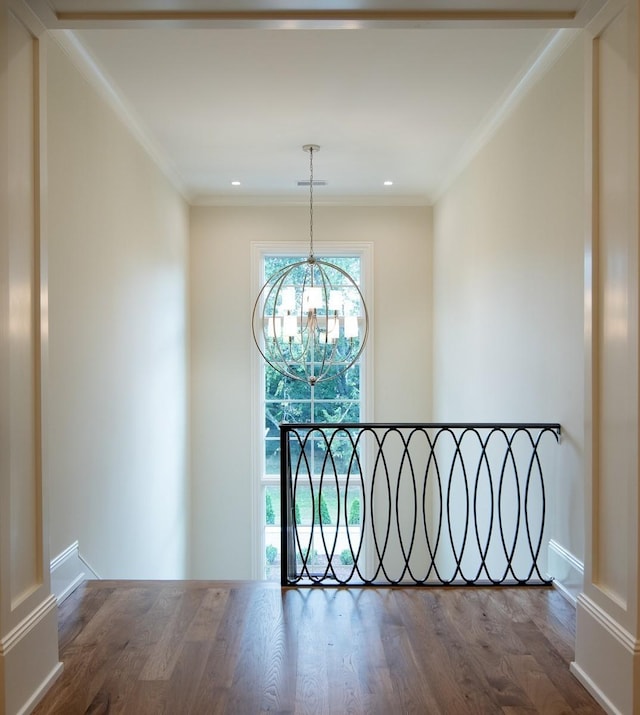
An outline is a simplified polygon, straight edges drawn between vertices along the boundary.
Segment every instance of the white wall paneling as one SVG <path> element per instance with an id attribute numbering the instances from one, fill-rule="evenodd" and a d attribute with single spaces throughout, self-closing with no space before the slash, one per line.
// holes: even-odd
<path id="1" fill-rule="evenodd" d="M 607 12 L 590 31 L 587 41 L 588 86 L 587 117 L 593 140 L 588 148 L 589 224 L 585 253 L 586 434 L 587 518 L 584 592 L 578 597 L 576 655 L 572 670 L 610 712 L 629 714 L 640 711 L 640 676 L 638 532 L 638 355 L 638 147 L 639 124 L 638 107 L 638 1 L 632 0 L 617 12 Z"/>
<path id="2" fill-rule="evenodd" d="M 27 9 L 15 2 L 10 9 L 2 2 L 0 16 L 2 137 L 3 173 L 0 195 L 2 224 L 0 231 L 0 605 L 0 711 L 8 715 L 29 710 L 61 671 L 57 650 L 56 599 L 50 594 L 44 466 L 46 460 L 42 391 L 46 384 L 47 352 L 47 275 L 44 186 L 45 154 L 44 108 L 45 59 L 38 26 Z"/>

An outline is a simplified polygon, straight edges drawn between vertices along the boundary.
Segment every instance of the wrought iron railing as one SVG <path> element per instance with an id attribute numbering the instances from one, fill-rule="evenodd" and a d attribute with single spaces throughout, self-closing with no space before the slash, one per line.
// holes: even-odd
<path id="1" fill-rule="evenodd" d="M 560 440 L 560 424 L 322 424 L 281 424 L 281 585 L 409 585 L 544 584 L 550 582 L 541 565 L 547 508 L 546 470 L 554 464 L 552 446 Z"/>

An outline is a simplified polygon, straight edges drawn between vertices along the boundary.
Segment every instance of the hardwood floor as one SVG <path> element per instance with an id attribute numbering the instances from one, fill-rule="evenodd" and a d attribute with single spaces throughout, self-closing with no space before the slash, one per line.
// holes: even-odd
<path id="1" fill-rule="evenodd" d="M 543 713 L 604 713 L 568 670 L 573 654 L 575 611 L 556 590 L 535 588 L 497 589 L 282 589 L 266 582 L 210 582 L 86 581 L 61 605 L 59 623 L 60 651 L 65 671 L 35 711 L 36 715 L 123 713 L 144 715 L 295 713 L 440 714 Z"/>

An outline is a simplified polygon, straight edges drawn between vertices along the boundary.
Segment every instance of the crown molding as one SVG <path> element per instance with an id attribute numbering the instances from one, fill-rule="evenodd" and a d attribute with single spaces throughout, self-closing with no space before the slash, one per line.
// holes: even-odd
<path id="1" fill-rule="evenodd" d="M 188 203 L 191 198 L 186 183 L 175 167 L 145 129 L 143 123 L 129 104 L 124 100 L 108 76 L 93 59 L 75 33 L 70 30 L 50 30 L 49 35 L 60 47 L 90 84 L 107 103 L 173 186 Z"/>
<path id="2" fill-rule="evenodd" d="M 522 100 L 539 80 L 549 71 L 580 32 L 580 30 L 562 29 L 553 31 L 550 38 L 535 55 L 524 71 L 519 74 L 511 84 L 470 138 L 464 145 L 445 173 L 444 179 L 433 193 L 433 202 L 437 203 L 480 151 L 491 140 L 498 130 L 511 115 Z"/>
<path id="3" fill-rule="evenodd" d="M 9 0 L 8 5 L 9 11 L 15 15 L 29 31 L 35 37 L 39 37 L 46 32 L 46 28 L 39 15 L 33 9 L 30 5 L 23 0 Z"/>
<path id="4" fill-rule="evenodd" d="M 149 7 L 109 8 L 107 3 L 103 8 L 54 9 L 54 19 L 49 18 L 50 27 L 77 29 L 103 27 L 150 27 L 158 24 L 188 27 L 200 27 L 204 26 L 228 28 L 247 27 L 271 29 L 359 29 L 380 27 L 399 28 L 504 26 L 509 27 L 575 27 L 578 12 L 572 9 L 492 8 L 461 8 L 453 9 L 433 8 L 413 9 L 391 8 L 383 9 L 361 8 L 290 8 L 260 7 L 258 2 L 256 7 L 242 7 L 224 10 L 211 8 L 191 9 L 164 7 Z M 39 5 L 43 0 L 31 0 Z"/>
<path id="5" fill-rule="evenodd" d="M 610 23 L 626 6 L 625 0 L 608 0 L 597 13 L 594 13 L 584 27 L 591 37 L 598 37 L 602 32 Z"/>

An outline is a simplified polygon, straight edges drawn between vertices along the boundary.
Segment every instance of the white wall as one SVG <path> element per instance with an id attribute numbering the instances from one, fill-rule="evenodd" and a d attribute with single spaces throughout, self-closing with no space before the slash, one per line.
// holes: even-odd
<path id="1" fill-rule="evenodd" d="M 302 207 L 252 207 L 234 208 L 194 207 L 191 212 L 191 252 L 190 259 L 191 327 L 192 578 L 251 578 L 253 494 L 252 453 L 251 374 L 258 355 L 251 338 L 250 318 L 256 291 L 251 284 L 251 241 L 308 241 L 308 208 Z M 374 342 L 368 348 L 374 363 L 374 419 L 379 420 L 428 420 L 431 415 L 431 209 L 411 207 L 333 207 L 317 205 L 314 211 L 314 236 L 317 241 L 357 242 L 370 240 L 374 245 L 374 302 L 368 301 L 374 321 Z"/>
<path id="2" fill-rule="evenodd" d="M 434 417 L 441 421 L 549 421 L 562 423 L 563 435 L 551 491 L 551 537 L 580 560 L 584 557 L 583 494 L 584 490 L 583 383 L 584 374 L 583 313 L 584 165 L 583 45 L 578 39 L 534 88 L 434 207 Z M 576 574 L 555 573 L 568 581 Z"/>
<path id="3" fill-rule="evenodd" d="M 102 577 L 179 578 L 186 574 L 188 509 L 186 276 L 187 270 L 188 206 L 56 44 L 50 42 L 48 66 L 49 202 L 49 323 L 50 329 L 49 420 L 50 460 L 47 469 L 50 498 L 50 542 L 53 557 L 78 539 L 80 552 Z"/>

